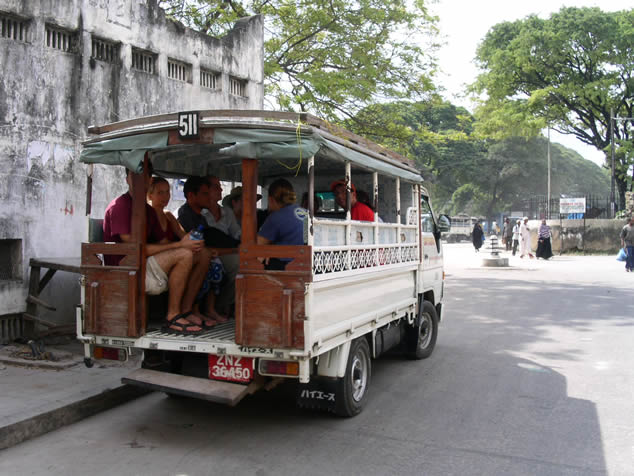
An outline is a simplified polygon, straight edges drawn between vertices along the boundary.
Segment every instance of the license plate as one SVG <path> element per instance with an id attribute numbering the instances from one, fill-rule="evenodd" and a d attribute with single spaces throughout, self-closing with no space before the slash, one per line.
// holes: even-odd
<path id="1" fill-rule="evenodd" d="M 231 356 L 223 355 L 216 355 L 210 354 L 208 357 L 208 364 L 209 373 L 208 375 L 210 379 L 231 381 L 245 383 L 251 381 L 254 375 L 254 359 L 250 357 Z"/>

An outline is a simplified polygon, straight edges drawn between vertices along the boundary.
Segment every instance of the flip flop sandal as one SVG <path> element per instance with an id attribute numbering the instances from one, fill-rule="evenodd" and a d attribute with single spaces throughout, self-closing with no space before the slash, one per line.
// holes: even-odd
<path id="1" fill-rule="evenodd" d="M 191 323 L 187 324 L 183 324 L 176 322 L 180 319 L 188 319 L 186 318 L 193 313 L 189 311 L 184 313 L 178 314 L 174 316 L 170 319 L 166 319 L 167 324 L 162 329 L 163 332 L 174 334 L 196 334 L 201 333 L 203 329 L 202 326 Z M 200 330 L 191 330 L 191 328 L 194 328 L 199 326 Z M 179 330 L 171 328 L 174 326 L 178 327 L 181 329 Z"/>
<path id="2" fill-rule="evenodd" d="M 185 335 L 196 335 L 202 333 L 204 329 L 199 326 L 191 324 L 187 325 L 177 323 L 173 323 L 163 327 L 162 332 L 170 334 Z M 180 330 L 169 327 L 172 326 L 176 326 L 180 328 Z M 191 330 L 191 328 L 200 328 L 197 330 Z"/>

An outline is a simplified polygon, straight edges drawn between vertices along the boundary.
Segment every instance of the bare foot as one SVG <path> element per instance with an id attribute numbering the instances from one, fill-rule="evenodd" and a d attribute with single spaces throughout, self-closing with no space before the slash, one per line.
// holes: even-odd
<path id="1" fill-rule="evenodd" d="M 211 319 L 216 321 L 219 323 L 224 323 L 228 321 L 228 317 L 226 315 L 220 314 L 214 310 L 210 310 L 212 311 L 208 311 L 207 316 Z"/>

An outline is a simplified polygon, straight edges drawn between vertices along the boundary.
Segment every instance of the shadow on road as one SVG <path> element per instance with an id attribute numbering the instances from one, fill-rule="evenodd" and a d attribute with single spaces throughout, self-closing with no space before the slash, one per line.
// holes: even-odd
<path id="1" fill-rule="evenodd" d="M 396 355 L 375 360 L 370 397 L 364 412 L 354 419 L 342 419 L 323 413 L 295 409 L 292 384 L 246 398 L 236 409 L 194 400 L 156 397 L 146 409 L 135 403 L 138 413 L 119 428 L 122 439 L 132 447 L 161 448 L 153 456 L 164 460 L 169 470 L 187 474 L 208 463 L 217 472 L 227 471 L 263 474 L 426 474 L 598 475 L 607 473 L 600 424 L 594 402 L 569 396 L 566 379 L 556 365 L 546 366 L 514 354 L 533 344 L 544 343 L 544 353 L 532 352 L 541 358 L 574 362 L 584 358 L 583 340 L 550 352 L 550 329 L 559 326 L 578 336 L 592 335 L 591 322 L 603 318 L 617 325 L 630 325 L 633 304 L 624 301 L 625 292 L 590 286 L 555 286 L 526 281 L 489 279 L 454 279 L 447 287 L 446 320 L 442 322 L 439 343 L 431 359 L 413 362 Z M 613 309 L 608 303 L 614 301 L 619 305 Z"/>

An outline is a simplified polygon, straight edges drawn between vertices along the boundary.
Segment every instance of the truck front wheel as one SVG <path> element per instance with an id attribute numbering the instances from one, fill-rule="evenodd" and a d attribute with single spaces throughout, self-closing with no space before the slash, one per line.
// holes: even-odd
<path id="1" fill-rule="evenodd" d="M 429 357 L 432 353 L 437 339 L 438 327 L 438 320 L 435 307 L 428 301 L 422 300 L 418 315 L 414 326 L 410 327 L 406 336 L 406 353 L 409 358 L 417 360 Z"/>
<path id="2" fill-rule="evenodd" d="M 359 414 L 362 410 L 367 394 L 371 378 L 371 360 L 369 346 L 367 341 L 363 336 L 352 342 L 347 362 L 345 376 L 338 381 L 336 395 L 336 414 L 345 417 L 351 417 Z"/>

